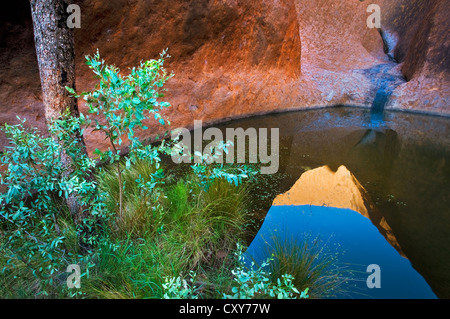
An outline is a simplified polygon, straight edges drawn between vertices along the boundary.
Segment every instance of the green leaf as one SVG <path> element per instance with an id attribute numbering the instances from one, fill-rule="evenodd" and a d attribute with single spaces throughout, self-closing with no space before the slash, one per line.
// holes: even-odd
<path id="1" fill-rule="evenodd" d="M 65 88 L 68 92 L 72 94 L 76 94 L 74 89 L 67 86 L 65 86 Z"/>
<path id="2" fill-rule="evenodd" d="M 309 288 L 306 288 L 301 294 L 300 298 L 306 298 L 310 297 L 308 295 Z"/>

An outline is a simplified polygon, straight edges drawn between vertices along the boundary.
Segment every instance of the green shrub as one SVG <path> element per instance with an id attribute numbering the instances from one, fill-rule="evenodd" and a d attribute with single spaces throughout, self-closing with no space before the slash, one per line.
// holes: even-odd
<path id="1" fill-rule="evenodd" d="M 0 251 L 5 261 L 1 270 L 5 276 L 19 268 L 23 276 L 33 277 L 40 282 L 35 294 L 48 294 L 48 289 L 55 284 L 63 284 L 59 275 L 64 271 L 68 264 L 83 263 L 84 257 L 74 243 L 74 237 L 79 238 L 81 229 L 76 229 L 63 199 L 75 192 L 80 195 L 81 204 L 91 203 L 91 211 L 89 216 L 83 220 L 84 226 L 92 229 L 96 227 L 95 221 L 103 217 L 100 202 L 96 196 L 96 184 L 84 179 L 85 174 L 95 168 L 95 163 L 81 152 L 76 142 L 70 137 L 70 133 L 79 128 L 79 120 L 65 116 L 49 124 L 50 135 L 59 135 L 59 140 L 43 136 L 35 129 L 25 129 L 25 121 L 12 126 L 6 124 L 3 129 L 9 140 L 1 159 L 4 170 L 1 175 L 1 185 L 7 189 L 0 194 Z M 69 175 L 62 159 L 63 151 L 73 158 L 73 166 Z M 83 239 L 92 244 L 97 239 L 93 236 Z"/>
<path id="2" fill-rule="evenodd" d="M 119 182 L 119 193 L 118 204 L 119 214 L 123 214 L 123 191 L 124 183 L 122 179 L 123 171 L 140 159 L 146 159 L 158 163 L 160 149 L 153 148 L 151 144 L 144 145 L 136 131 L 147 130 L 146 122 L 152 119 L 157 120 L 161 125 L 165 125 L 167 121 L 161 116 L 160 112 L 171 105 L 167 102 L 161 102 L 157 99 L 162 98 L 161 88 L 173 75 L 167 75 L 166 71 L 163 66 L 165 58 L 169 57 L 164 50 L 159 59 L 142 62 L 138 68 L 133 67 L 129 75 L 125 77 L 120 74 L 120 70 L 113 65 L 108 65 L 101 59 L 98 51 L 93 57 L 87 56 L 87 64 L 98 77 L 99 82 L 93 92 L 83 92 L 78 96 L 73 89 L 66 87 L 75 97 L 84 99 L 88 108 L 88 114 L 80 114 L 83 124 L 95 131 L 101 131 L 111 145 L 105 152 L 98 149 L 94 151 L 100 161 L 109 161 L 109 163 L 116 163 L 117 178 Z M 129 153 L 125 160 L 125 169 L 120 163 L 123 138 L 127 138 L 129 142 Z M 151 174 L 152 180 L 146 183 L 146 187 L 154 187 L 156 175 L 162 172 Z M 94 113 L 98 117 L 93 117 Z"/>

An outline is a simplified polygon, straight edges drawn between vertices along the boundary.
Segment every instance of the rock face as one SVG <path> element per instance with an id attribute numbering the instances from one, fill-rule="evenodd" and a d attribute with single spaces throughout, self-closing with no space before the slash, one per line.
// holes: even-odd
<path id="1" fill-rule="evenodd" d="M 301 70 L 301 42 L 296 8 L 293 1 L 213 1 L 205 0 L 183 1 L 110 1 L 84 1 L 82 10 L 89 13 L 83 23 L 95 28 L 88 37 L 81 27 L 76 38 L 79 51 L 80 79 L 78 89 L 90 89 L 93 85 L 91 72 L 84 65 L 84 53 L 94 52 L 98 47 L 105 60 L 118 66 L 123 70 L 136 64 L 143 59 L 157 58 L 162 49 L 168 48 L 171 58 L 165 66 L 176 75 L 167 85 L 166 99 L 174 106 L 167 113 L 173 127 L 192 127 L 194 119 L 209 123 L 293 106 L 299 88 L 298 83 Z M 116 14 L 123 11 L 122 17 Z"/>
<path id="2" fill-rule="evenodd" d="M 399 67 L 407 82 L 397 87 L 392 96 L 387 108 L 428 112 L 440 112 L 449 115 L 450 77 L 450 63 L 449 59 L 450 45 L 450 21 L 448 17 L 448 0 L 438 0 L 429 2 L 417 0 L 405 0 L 395 1 L 383 0 L 378 2 L 385 12 L 385 16 L 383 28 L 387 39 L 392 39 L 392 50 L 394 58 L 400 63 Z"/>
<path id="3" fill-rule="evenodd" d="M 445 0 L 432 2 L 399 0 L 392 1 L 378 0 L 382 16 L 384 41 L 378 30 L 366 27 L 368 1 L 343 0 L 338 2 L 330 0 L 279 1 L 207 0 L 176 1 L 88 0 L 78 2 L 81 8 L 81 28 L 75 31 L 77 66 L 77 91 L 90 90 L 94 84 L 93 75 L 84 63 L 84 56 L 98 50 L 107 63 L 114 64 L 126 72 L 127 68 L 137 65 L 141 60 L 156 58 L 163 49 L 168 48 L 172 57 L 165 66 L 176 74 L 168 83 L 166 99 L 174 106 L 166 113 L 174 126 L 191 127 L 194 119 L 209 123 L 264 113 L 312 107 L 345 104 L 371 107 L 379 88 L 378 73 L 395 76 L 396 86 L 386 107 L 450 115 L 448 104 L 448 20 L 445 13 Z M 29 119 L 31 124 L 43 127 L 43 115 L 38 70 L 35 56 L 28 1 L 23 0 L 6 4 L 2 14 L 0 41 L 0 106 L 3 110 L 0 121 L 14 123 L 16 114 Z M 100 138 L 92 135 L 85 137 L 90 149 L 101 146 Z M 388 48 L 401 64 L 392 61 L 386 53 L 385 42 L 395 47 Z M 157 133 L 156 127 L 150 134 Z"/>
<path id="4" fill-rule="evenodd" d="M 340 166 L 335 173 L 327 166 L 323 166 L 303 173 L 290 190 L 283 194 L 277 196 L 272 203 L 273 206 L 294 205 L 298 206 L 305 205 L 322 206 L 351 209 L 370 219 L 380 232 L 386 239 L 400 254 L 404 256 L 400 246 L 392 230 L 383 217 L 372 203 L 365 190 L 352 173 L 344 166 Z"/>

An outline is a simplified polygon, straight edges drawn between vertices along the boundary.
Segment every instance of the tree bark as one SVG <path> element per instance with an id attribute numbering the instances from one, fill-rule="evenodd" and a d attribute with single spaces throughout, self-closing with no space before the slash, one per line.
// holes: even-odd
<path id="1" fill-rule="evenodd" d="M 73 115 L 77 116 L 79 115 L 77 103 L 76 99 L 70 95 L 65 88 L 65 85 L 75 89 L 75 65 L 74 42 L 73 29 L 69 28 L 67 24 L 67 19 L 69 15 L 66 10 L 68 6 L 73 1 L 63 0 L 30 0 L 31 6 L 37 57 L 43 94 L 43 101 L 45 109 L 45 115 L 47 120 L 58 118 L 68 107 Z"/>
<path id="2" fill-rule="evenodd" d="M 67 10 L 68 5 L 72 4 L 72 0 L 30 0 L 34 32 L 36 50 L 43 96 L 43 102 L 45 110 L 45 115 L 47 123 L 60 117 L 68 108 L 72 116 L 79 116 L 77 101 L 65 88 L 65 86 L 72 87 L 75 91 L 75 62 L 73 29 L 69 28 L 67 23 L 67 19 L 70 15 Z M 82 225 L 82 221 L 85 217 L 86 207 L 81 207 L 78 195 L 73 193 L 67 200 L 67 204 L 70 212 L 74 220 L 77 225 Z M 73 159 L 64 152 L 61 157 L 67 176 L 72 172 Z M 78 132 L 73 135 L 79 143 L 81 149 L 87 154 L 85 144 L 81 134 Z M 85 177 L 92 180 L 92 175 Z"/>

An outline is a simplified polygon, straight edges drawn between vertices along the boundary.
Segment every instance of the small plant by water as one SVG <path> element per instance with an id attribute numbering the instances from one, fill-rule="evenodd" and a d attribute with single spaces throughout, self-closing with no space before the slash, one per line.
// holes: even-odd
<path id="1" fill-rule="evenodd" d="M 293 277 L 292 284 L 299 289 L 309 289 L 309 294 L 311 298 L 328 298 L 333 297 L 338 293 L 342 293 L 341 287 L 346 281 L 351 280 L 352 275 L 348 270 L 338 267 L 339 256 L 339 252 L 332 252 L 325 242 L 318 237 L 312 237 L 305 234 L 302 238 L 298 239 L 291 238 L 281 241 L 278 237 L 274 237 L 270 240 L 270 244 L 266 246 L 264 254 L 273 256 L 273 261 L 267 266 L 270 272 L 273 280 L 285 274 L 289 274 Z"/>

